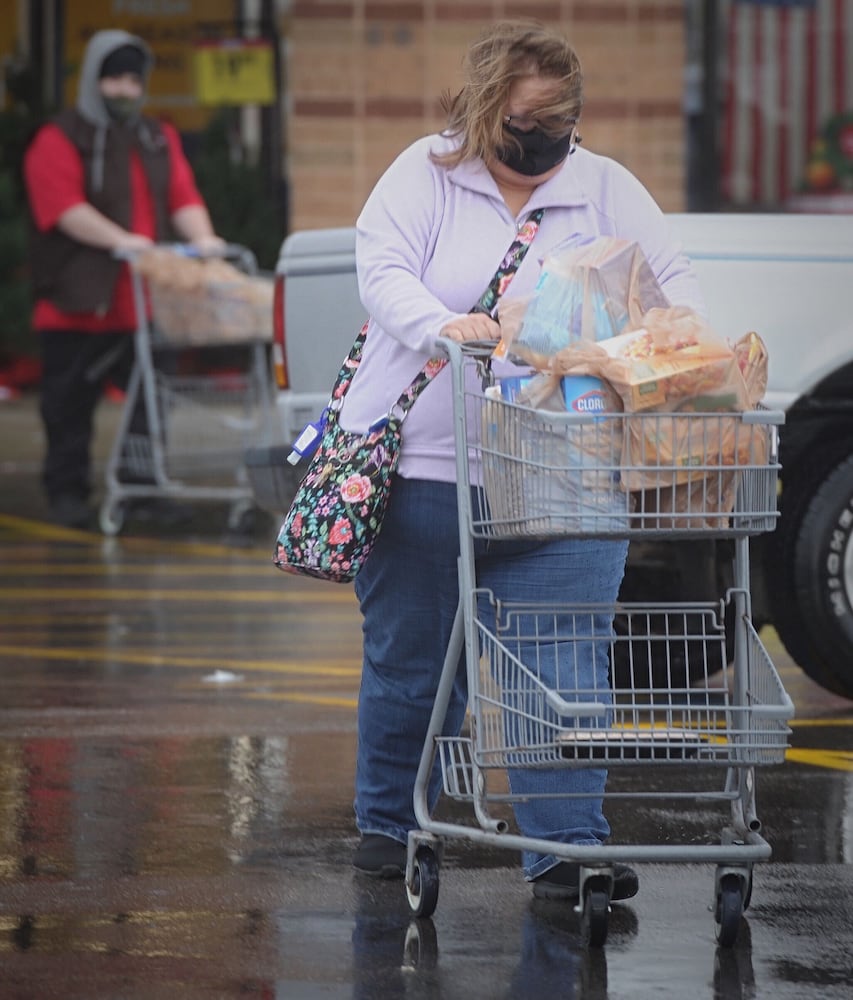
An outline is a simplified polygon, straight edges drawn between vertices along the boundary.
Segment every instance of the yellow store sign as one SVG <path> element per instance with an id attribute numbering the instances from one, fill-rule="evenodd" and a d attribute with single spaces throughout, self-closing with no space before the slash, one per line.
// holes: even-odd
<path id="1" fill-rule="evenodd" d="M 224 41 L 200 45 L 195 50 L 195 65 L 196 94 L 201 104 L 212 105 L 273 104 L 275 97 L 274 52 L 270 42 L 240 39 Z"/>

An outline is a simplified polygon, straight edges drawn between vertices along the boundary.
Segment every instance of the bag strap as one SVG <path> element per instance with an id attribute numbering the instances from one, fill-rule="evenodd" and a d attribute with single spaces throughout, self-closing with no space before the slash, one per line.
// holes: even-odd
<path id="1" fill-rule="evenodd" d="M 507 251 L 489 285 L 471 312 L 483 312 L 493 316 L 499 299 L 508 286 L 514 275 L 520 266 L 535 236 L 544 213 L 544 207 L 532 212 L 519 229 L 515 239 Z"/>
<path id="2" fill-rule="evenodd" d="M 493 315 L 499 299 L 506 290 L 524 258 L 535 236 L 544 213 L 544 207 L 532 212 L 521 226 L 486 289 L 470 312 L 481 312 Z M 396 409 L 405 416 L 420 394 L 448 363 L 447 357 L 434 357 L 429 359 L 410 384 L 403 392 L 392 409 Z M 332 401 L 339 407 L 360 364 L 368 327 L 369 319 L 361 328 L 335 382 Z"/>

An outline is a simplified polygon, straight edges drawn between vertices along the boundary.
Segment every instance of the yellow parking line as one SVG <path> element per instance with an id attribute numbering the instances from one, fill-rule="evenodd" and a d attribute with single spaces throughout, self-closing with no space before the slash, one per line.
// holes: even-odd
<path id="1" fill-rule="evenodd" d="M 314 704 L 326 706 L 353 709 L 357 708 L 357 699 L 339 697 L 304 694 L 290 692 L 288 693 L 251 693 L 246 695 L 247 699 L 258 700 L 266 700 Z"/>
<path id="2" fill-rule="evenodd" d="M 795 718 L 789 721 L 789 725 L 793 728 L 802 728 L 809 727 L 813 728 L 826 727 L 846 727 L 853 726 L 853 716 L 844 716 L 846 717 L 824 718 L 816 718 L 812 719 L 806 718 L 801 719 Z"/>
<path id="3" fill-rule="evenodd" d="M 224 554 L 234 554 L 234 548 L 227 545 L 145 537 L 123 536 L 117 539 L 107 539 L 100 533 L 64 528 L 41 521 L 4 514 L 0 514 L 0 529 L 6 528 L 14 531 L 18 534 L 42 539 L 101 545 L 108 541 L 113 541 L 122 547 L 130 550 L 142 548 L 147 551 L 157 550 L 178 551 L 185 553 L 214 555 L 220 557 Z M 240 549 L 240 555 L 246 555 L 255 552 L 269 556 L 270 549 Z"/>
<path id="4" fill-rule="evenodd" d="M 275 589 L 265 590 L 235 590 L 226 585 L 223 589 L 204 590 L 147 588 L 79 588 L 75 587 L 57 588 L 0 588 L 0 599 L 7 601 L 77 601 L 83 600 L 98 601 L 163 601 L 202 602 L 227 601 L 231 603 L 251 603 L 263 601 L 282 602 L 287 592 Z"/>
<path id="5" fill-rule="evenodd" d="M 80 625 L 80 612 L 70 604 L 49 614 L 44 611 L 30 612 L 18 608 L 0 610 L 0 636 L 9 640 L 14 633 L 14 642 L 23 642 L 31 631 L 34 642 L 39 642 L 45 634 L 44 629 L 71 624 Z M 309 602 L 284 600 L 280 606 L 281 613 L 291 616 L 299 614 L 302 621 L 316 620 L 322 612 L 323 627 L 338 623 L 357 626 L 351 609 L 313 605 Z M 218 628 L 231 628 L 230 620 L 223 616 L 216 604 L 208 608 L 197 605 L 189 606 L 181 616 L 185 624 L 184 631 L 169 632 L 172 639 L 192 638 L 198 635 L 198 627 L 211 623 Z M 240 608 L 239 619 L 241 624 L 257 622 L 269 629 L 270 613 L 268 604 L 260 603 L 257 610 Z M 90 628 L 103 625 L 116 611 L 112 606 L 106 606 L 101 609 L 87 609 L 85 619 Z M 268 634 L 260 634 L 253 646 L 278 646 L 281 637 L 273 631 Z M 350 641 L 349 636 L 336 636 L 333 629 L 329 628 L 329 641 Z M 128 609 L 124 615 L 127 621 L 134 618 L 133 609 Z M 137 617 L 145 614 L 147 609 L 141 606 Z"/>
<path id="6" fill-rule="evenodd" d="M 796 748 L 790 748 L 786 754 L 786 761 L 800 763 L 821 768 L 853 772 L 853 752 Z"/>
<path id="7" fill-rule="evenodd" d="M 103 537 L 93 533 L 75 529 L 64 528 L 41 521 L 10 515 L 0 514 L 0 528 L 8 528 L 25 535 L 41 538 L 47 538 L 52 540 L 87 541 Z"/>
<path id="8" fill-rule="evenodd" d="M 9 577 L 31 577 L 122 576 L 135 576 L 140 574 L 172 576 L 208 576 L 213 572 L 221 571 L 231 576 L 270 575 L 272 579 L 282 579 L 281 574 L 266 573 L 268 569 L 274 569 L 270 560 L 269 567 L 255 564 L 236 564 L 220 560 L 215 564 L 207 562 L 182 563 L 177 565 L 167 565 L 159 563 L 109 564 L 71 563 L 64 561 L 60 564 L 45 562 L 40 565 L 29 563 L 13 563 L 6 561 L 3 565 L 3 575 Z"/>
<path id="9" fill-rule="evenodd" d="M 44 647 L 40 648 L 8 645 L 0 645 L 0 655 L 28 659 L 77 662 L 121 662 L 129 664 L 157 667 L 177 667 L 201 669 L 226 669 L 233 672 L 250 671 L 290 675 L 313 674 L 340 677 L 358 677 L 361 672 L 360 665 L 347 665 L 347 661 L 338 661 L 318 659 L 285 661 L 279 660 L 250 660 L 163 654 L 134 653 L 130 651 L 93 649 Z"/>

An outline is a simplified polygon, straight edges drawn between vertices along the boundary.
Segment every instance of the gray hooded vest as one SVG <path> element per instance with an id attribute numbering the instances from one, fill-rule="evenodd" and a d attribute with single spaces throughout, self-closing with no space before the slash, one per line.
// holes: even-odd
<path id="1" fill-rule="evenodd" d="M 100 68 L 105 58 L 119 47 L 131 44 L 141 49 L 146 57 L 145 82 L 154 59 L 141 38 L 117 29 L 95 34 L 86 50 L 80 76 L 76 107 L 60 113 L 52 122 L 60 128 L 77 149 L 84 168 L 86 199 L 101 213 L 124 228 L 131 227 L 130 153 L 134 148 L 139 155 L 151 190 L 155 210 L 156 240 L 170 239 L 168 204 L 170 165 L 167 141 L 156 120 L 141 116 L 124 124 L 115 124 L 107 113 L 99 87 Z M 108 251 L 78 243 L 55 228 L 40 233 L 33 224 L 31 244 L 31 277 L 36 298 L 47 300 L 65 313 L 105 313 L 110 305 L 121 265 Z"/>

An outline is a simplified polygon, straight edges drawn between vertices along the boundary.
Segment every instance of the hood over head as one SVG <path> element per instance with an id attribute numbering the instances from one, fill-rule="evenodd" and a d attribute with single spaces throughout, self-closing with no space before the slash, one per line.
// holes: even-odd
<path id="1" fill-rule="evenodd" d="M 79 78 L 76 108 L 81 115 L 96 126 L 108 127 L 111 122 L 99 86 L 104 61 L 118 50 L 130 45 L 139 49 L 143 56 L 142 73 L 143 86 L 147 87 L 148 78 L 154 62 L 153 54 L 145 42 L 139 37 L 118 29 L 98 31 L 92 36 L 85 50 Z"/>

